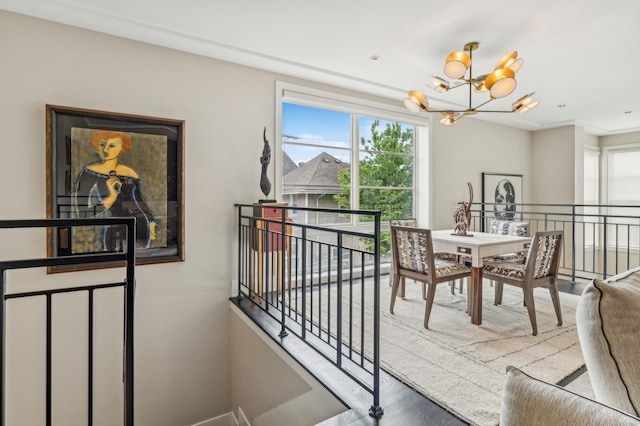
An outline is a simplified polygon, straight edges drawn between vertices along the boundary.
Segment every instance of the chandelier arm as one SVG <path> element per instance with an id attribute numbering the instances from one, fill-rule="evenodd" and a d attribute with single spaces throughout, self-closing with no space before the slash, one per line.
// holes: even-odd
<path id="1" fill-rule="evenodd" d="M 482 110 L 476 112 L 489 113 L 514 113 L 514 111 L 512 110 Z"/>
<path id="2" fill-rule="evenodd" d="M 469 111 L 465 109 L 463 110 L 455 110 L 451 109 L 441 110 L 428 109 L 427 112 L 434 113 L 463 113 Z"/>
<path id="3" fill-rule="evenodd" d="M 464 82 L 461 82 L 455 85 L 451 86 L 450 86 L 448 90 L 450 90 L 454 89 L 458 87 L 464 86 L 465 85 L 469 83 L 466 81 L 462 81 Z"/>
<path id="4" fill-rule="evenodd" d="M 474 107 L 473 110 L 477 110 L 477 108 L 479 108 L 494 100 L 496 98 L 490 97 L 488 100 Z M 470 102 L 470 109 L 471 107 L 471 100 Z"/>

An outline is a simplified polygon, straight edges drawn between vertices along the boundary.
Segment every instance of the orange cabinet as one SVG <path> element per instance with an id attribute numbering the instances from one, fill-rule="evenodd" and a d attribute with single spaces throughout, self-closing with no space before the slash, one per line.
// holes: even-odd
<path id="1" fill-rule="evenodd" d="M 283 234 L 282 218 L 283 210 L 277 206 L 287 206 L 287 203 L 265 203 L 254 205 L 253 217 L 268 219 L 264 220 L 255 219 L 253 229 L 253 239 L 251 261 L 251 288 L 252 292 L 262 298 L 264 292 L 274 292 L 276 288 L 278 292 L 282 291 L 282 275 L 286 268 L 286 279 L 289 284 L 288 288 L 290 291 L 291 275 L 291 253 L 290 249 L 292 225 L 285 225 L 285 230 Z M 285 221 L 290 222 L 291 218 L 285 217 Z"/>

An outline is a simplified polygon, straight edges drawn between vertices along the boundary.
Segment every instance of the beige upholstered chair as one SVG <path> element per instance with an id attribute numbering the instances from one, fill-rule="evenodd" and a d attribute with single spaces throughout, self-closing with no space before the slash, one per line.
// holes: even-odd
<path id="1" fill-rule="evenodd" d="M 459 278 L 469 277 L 471 272 L 470 268 L 454 260 L 439 258 L 434 256 L 431 230 L 422 228 L 391 226 L 391 238 L 394 261 L 394 274 L 390 306 L 390 311 L 393 315 L 395 300 L 402 282 L 403 287 L 405 277 L 421 282 L 426 288 L 426 298 L 424 322 L 424 327 L 427 328 L 435 294 L 436 285 L 443 282 L 453 281 Z"/>
<path id="2" fill-rule="evenodd" d="M 495 220 L 495 219 L 491 221 L 489 233 L 502 235 L 525 236 L 529 236 L 529 222 L 515 221 Z M 507 253 L 498 255 L 489 260 L 505 261 L 519 263 L 524 263 L 526 253 L 522 252 L 514 252 L 512 253 Z"/>
<path id="3" fill-rule="evenodd" d="M 403 219 L 390 219 L 389 222 L 390 226 L 417 227 L 417 220 L 414 218 L 405 218 Z M 439 258 L 456 261 L 458 258 L 457 254 L 444 253 L 435 253 L 435 256 Z M 391 286 L 393 282 L 394 270 L 394 265 L 393 246 L 391 246 L 391 265 L 389 275 L 389 286 Z M 405 296 L 405 278 L 404 275 L 401 279 L 401 293 L 399 294 L 400 298 Z M 426 299 L 425 288 L 423 284 L 423 299 Z M 454 293 L 454 281 L 451 284 L 451 292 Z M 460 279 L 460 291 L 462 291 L 463 282 Z"/>
<path id="4" fill-rule="evenodd" d="M 535 287 L 548 286 L 558 321 L 558 326 L 562 325 L 561 310 L 556 282 L 558 273 L 559 261 L 563 243 L 563 231 L 539 231 L 534 235 L 524 264 L 510 262 L 490 261 L 484 263 L 483 276 L 495 282 L 495 304 L 498 305 L 502 303 L 503 284 L 508 284 L 522 288 L 524 295 L 524 302 L 527 308 L 534 335 L 537 335 L 537 326 L 533 293 Z"/>
<path id="5" fill-rule="evenodd" d="M 390 226 L 417 227 L 417 220 L 414 218 L 406 218 L 404 219 L 390 219 L 389 222 Z M 393 245 L 391 245 L 391 263 L 389 275 L 389 286 L 392 286 L 393 282 L 394 272 L 394 266 Z M 404 297 L 404 293 L 405 283 L 404 277 L 401 277 L 402 283 L 402 292 L 399 296 Z M 423 299 L 425 296 L 423 288 Z"/>
<path id="6" fill-rule="evenodd" d="M 500 220 L 495 219 L 490 222 L 489 233 L 503 235 L 527 236 L 529 232 L 529 223 L 527 222 Z M 525 252 L 515 252 L 511 253 L 506 253 L 483 259 L 484 262 L 489 261 L 501 261 L 519 263 L 524 263 L 526 254 Z M 468 265 L 471 265 L 471 258 L 467 256 L 463 256 L 460 261 Z M 460 283 L 460 292 L 462 292 L 462 280 Z M 493 280 L 490 285 L 494 285 Z"/>

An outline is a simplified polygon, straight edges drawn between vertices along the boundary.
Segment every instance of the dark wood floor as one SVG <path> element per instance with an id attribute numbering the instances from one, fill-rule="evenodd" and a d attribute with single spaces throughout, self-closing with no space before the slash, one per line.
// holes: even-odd
<path id="1" fill-rule="evenodd" d="M 358 385 L 347 378 L 324 358 L 300 340 L 291 335 L 284 338 L 278 337 L 279 329 L 274 320 L 246 299 L 239 302 L 233 298 L 229 299 L 243 310 L 250 317 L 274 340 L 295 359 L 305 359 L 300 365 L 325 385 L 327 389 L 347 406 L 352 408 L 343 413 L 318 424 L 320 426 L 359 426 L 380 425 L 384 426 L 443 425 L 449 426 L 469 424 L 382 370 L 380 380 L 381 385 L 380 398 L 380 405 L 385 412 L 379 420 L 369 415 L 372 400 L 372 396 Z M 559 287 L 560 291 L 572 294 L 581 294 L 585 284 L 573 284 L 566 282 L 561 282 Z"/>

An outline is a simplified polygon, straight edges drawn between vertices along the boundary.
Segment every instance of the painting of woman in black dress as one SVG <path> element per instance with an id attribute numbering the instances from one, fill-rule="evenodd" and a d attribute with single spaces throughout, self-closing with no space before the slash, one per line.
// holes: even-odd
<path id="1" fill-rule="evenodd" d="M 166 164 L 162 164 L 162 159 L 166 159 L 166 137 L 155 135 L 146 135 L 109 130 L 99 130 L 72 128 L 72 171 L 76 177 L 72 193 L 74 214 L 76 218 L 97 217 L 136 217 L 136 248 L 166 247 Z M 106 251 L 123 251 L 126 228 L 122 226 L 101 226 L 75 229 L 72 238 L 72 252 L 76 254 Z"/>

